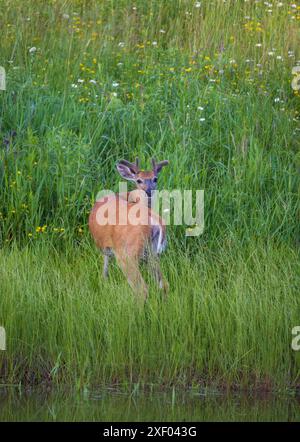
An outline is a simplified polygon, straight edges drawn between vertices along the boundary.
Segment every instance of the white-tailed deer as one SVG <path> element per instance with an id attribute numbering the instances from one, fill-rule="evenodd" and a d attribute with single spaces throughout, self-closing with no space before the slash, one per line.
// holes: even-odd
<path id="1" fill-rule="evenodd" d="M 107 277 L 110 256 L 115 255 L 118 263 L 135 293 L 142 296 L 146 301 L 148 294 L 148 288 L 144 281 L 139 269 L 139 262 L 141 258 L 146 258 L 152 273 L 158 285 L 166 294 L 168 290 L 168 284 L 163 278 L 159 265 L 158 258 L 166 246 L 166 230 L 162 218 L 151 209 L 151 198 L 157 185 L 158 175 L 162 168 L 167 165 L 168 161 L 157 162 L 152 158 L 152 171 L 140 171 L 138 157 L 135 163 L 131 163 L 125 160 L 120 161 L 117 165 L 117 170 L 123 178 L 136 183 L 136 190 L 128 193 L 110 194 L 102 198 L 96 202 L 89 216 L 89 228 L 96 244 L 104 252 L 104 264 L 103 275 Z"/>

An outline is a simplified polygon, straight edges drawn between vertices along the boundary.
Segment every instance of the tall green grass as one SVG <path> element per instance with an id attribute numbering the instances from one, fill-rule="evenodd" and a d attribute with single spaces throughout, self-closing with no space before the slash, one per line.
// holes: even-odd
<path id="1" fill-rule="evenodd" d="M 0 63 L 7 71 L 7 91 L 0 91 L 0 131 L 3 142 L 0 149 L 0 322 L 7 330 L 8 350 L 0 354 L 2 382 L 68 381 L 79 384 L 125 382 L 180 384 L 215 382 L 221 385 L 283 386 L 299 384 L 299 357 L 291 348 L 291 328 L 299 323 L 299 95 L 291 88 L 292 68 L 299 59 L 298 37 L 300 12 L 288 3 L 267 8 L 264 2 L 203 1 L 198 9 L 193 1 L 51 1 L 0 1 Z M 150 300 L 143 311 L 138 308 L 124 278 L 115 266 L 108 281 L 103 281 L 101 274 L 102 259 L 91 243 L 87 229 L 87 217 L 98 190 L 119 188 L 115 162 L 121 158 L 133 159 L 138 154 L 145 168 L 151 156 L 170 160 L 170 166 L 161 173 L 159 188 L 205 189 L 205 231 L 199 238 L 185 238 L 183 227 L 170 227 L 168 231 L 170 248 L 161 262 L 171 286 L 170 298 L 164 304 L 152 283 Z"/>
<path id="2" fill-rule="evenodd" d="M 20 250 L 16 248 L 2 250 L 0 256 L 1 322 L 5 325 L 8 341 L 6 355 L 2 355 L 2 376 L 9 384 L 21 379 L 27 382 L 75 382 L 79 385 L 115 383 L 162 384 L 190 385 L 211 383 L 220 386 L 238 386 L 264 388 L 283 387 L 297 384 L 299 375 L 299 354 L 291 349 L 292 329 L 299 321 L 299 256 L 287 246 L 271 243 L 264 245 L 259 241 L 242 246 L 231 241 L 223 242 L 216 251 L 203 247 L 192 258 L 178 250 L 170 250 L 161 262 L 171 287 L 169 298 L 165 302 L 150 280 L 151 290 L 149 301 L 143 309 L 138 306 L 121 272 L 114 266 L 108 281 L 102 280 L 101 263 L 98 254 L 87 244 L 76 249 L 67 248 L 63 254 L 50 246 L 36 246 L 34 251 L 27 247 Z"/>

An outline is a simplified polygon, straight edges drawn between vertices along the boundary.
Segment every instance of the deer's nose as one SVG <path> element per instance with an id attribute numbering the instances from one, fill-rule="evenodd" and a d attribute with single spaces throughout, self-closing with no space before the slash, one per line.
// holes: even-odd
<path id="1" fill-rule="evenodd" d="M 145 191 L 147 195 L 147 196 L 151 196 L 151 194 L 154 189 L 153 184 L 151 180 L 148 181 L 144 184 L 146 184 L 146 188 Z"/>

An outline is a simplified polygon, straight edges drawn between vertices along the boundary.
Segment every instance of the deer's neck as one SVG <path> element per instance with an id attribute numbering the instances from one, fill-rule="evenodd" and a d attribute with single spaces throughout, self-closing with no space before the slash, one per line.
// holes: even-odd
<path id="1" fill-rule="evenodd" d="M 138 203 L 138 202 L 144 205 L 149 208 L 153 207 L 154 201 L 154 195 L 150 196 L 148 196 L 142 191 L 138 189 L 136 189 L 132 191 L 128 193 L 127 192 L 125 199 L 130 203 Z M 118 195 L 122 198 L 124 196 L 121 194 Z"/>
<path id="2" fill-rule="evenodd" d="M 154 203 L 153 199 L 154 200 L 153 196 L 148 197 L 150 196 L 147 197 L 147 202 L 148 208 L 151 208 L 152 206 L 153 201 Z"/>

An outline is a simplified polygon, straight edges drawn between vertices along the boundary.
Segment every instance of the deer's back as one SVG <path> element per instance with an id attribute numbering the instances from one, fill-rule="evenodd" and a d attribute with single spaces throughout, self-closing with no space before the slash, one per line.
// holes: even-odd
<path id="1" fill-rule="evenodd" d="M 149 208 L 145 207 L 146 223 L 145 221 L 141 224 L 134 225 L 131 221 L 130 216 L 130 210 L 136 210 L 135 203 L 128 203 L 125 199 L 121 198 L 117 195 L 109 195 L 96 202 L 90 214 L 89 221 L 89 228 L 97 246 L 103 250 L 111 249 L 114 251 L 123 252 L 131 256 L 143 256 L 146 245 L 150 245 L 152 251 L 156 254 L 162 253 L 166 245 L 165 227 L 161 218 Z M 108 211 L 115 212 L 115 222 L 109 222 L 102 226 L 97 219 L 97 213 L 103 211 L 106 206 L 107 210 L 106 216 L 108 215 Z"/>

